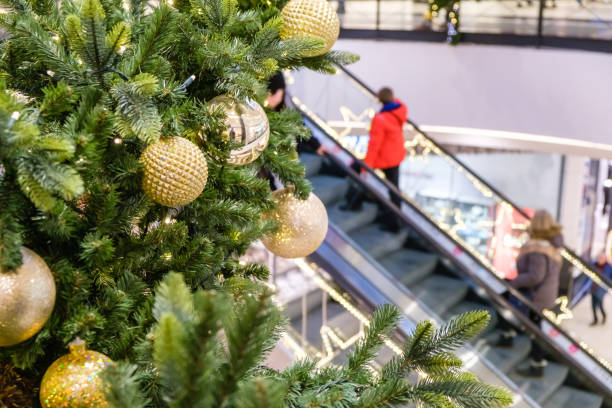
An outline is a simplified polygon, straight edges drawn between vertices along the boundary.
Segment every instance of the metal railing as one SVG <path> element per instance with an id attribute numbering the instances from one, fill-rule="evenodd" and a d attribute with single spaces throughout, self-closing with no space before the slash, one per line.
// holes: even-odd
<path id="1" fill-rule="evenodd" d="M 552 46 L 574 48 L 582 48 L 612 52 L 612 46 L 608 41 L 612 39 L 612 5 L 604 1 L 569 0 L 457 0 L 448 4 L 448 11 L 443 9 L 433 9 L 432 2 L 420 1 L 378 0 L 340 0 L 338 6 L 342 30 L 341 36 L 352 38 L 400 38 L 433 41 L 444 41 L 449 34 L 449 26 L 459 30 L 466 41 L 489 43 L 505 43 L 517 45 Z"/>

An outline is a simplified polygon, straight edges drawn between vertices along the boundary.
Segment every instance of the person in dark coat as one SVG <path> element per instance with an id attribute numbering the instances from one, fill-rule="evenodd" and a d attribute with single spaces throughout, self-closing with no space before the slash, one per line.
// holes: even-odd
<path id="1" fill-rule="evenodd" d="M 286 90 L 286 83 L 283 75 L 281 71 L 279 71 L 271 77 L 268 82 L 268 89 L 269 93 L 266 99 L 265 105 L 269 107 L 276 112 L 282 111 L 286 106 L 285 102 Z"/>
<path id="2" fill-rule="evenodd" d="M 279 71 L 271 77 L 268 82 L 268 95 L 266 99 L 265 105 L 276 112 L 280 112 L 287 107 L 286 100 L 286 82 L 281 71 Z M 325 147 L 320 142 L 316 137 L 312 136 L 307 140 L 299 139 L 297 142 L 297 149 L 298 153 L 315 153 L 322 156 L 326 151 Z"/>
<path id="3" fill-rule="evenodd" d="M 590 285 L 591 300 L 593 316 L 593 322 L 589 325 L 593 326 L 598 324 L 597 310 L 600 310 L 602 317 L 602 324 L 605 324 L 606 320 L 606 314 L 603 305 L 603 301 L 607 291 L 606 287 L 601 287 L 591 280 Z M 612 279 L 612 266 L 608 263 L 606 255 L 603 252 L 598 255 L 594 268 L 598 269 L 602 276 Z"/>
<path id="4" fill-rule="evenodd" d="M 517 260 L 517 277 L 509 282 L 510 286 L 520 291 L 534 306 L 537 310 L 531 310 L 525 305 L 520 308 L 522 313 L 527 314 L 534 323 L 539 326 L 541 320 L 539 312 L 545 309 L 552 309 L 558 296 L 560 275 L 562 260 L 560 249 L 563 245 L 562 227 L 558 225 L 548 211 L 542 209 L 537 211 L 531 220 L 528 230 L 530 239 L 520 250 Z M 531 377 L 541 377 L 546 364 L 545 351 L 534 341 L 530 355 L 531 359 L 528 367 L 516 370 L 519 375 Z M 504 332 L 496 345 L 502 347 L 511 347 L 517 332 L 511 329 Z"/>
<path id="5" fill-rule="evenodd" d="M 509 282 L 513 288 L 525 291 L 528 297 L 539 311 L 554 307 L 554 303 L 558 295 L 560 272 L 562 264 L 562 258 L 559 250 L 563 245 L 563 239 L 561 233 L 561 227 L 555 224 L 550 214 L 545 210 L 539 210 L 533 218 L 529 228 L 530 239 L 520 250 L 517 260 L 517 277 Z M 540 219 L 545 219 L 544 223 L 550 225 L 543 229 L 537 229 L 533 223 L 538 223 Z"/>

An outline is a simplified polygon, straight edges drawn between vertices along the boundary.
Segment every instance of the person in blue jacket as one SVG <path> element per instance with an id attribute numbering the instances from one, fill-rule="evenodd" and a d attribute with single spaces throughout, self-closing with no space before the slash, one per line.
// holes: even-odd
<path id="1" fill-rule="evenodd" d="M 605 287 L 602 287 L 591 281 L 590 289 L 592 306 L 593 316 L 593 321 L 590 326 L 598 325 L 598 317 L 597 310 L 600 310 L 602 317 L 602 324 L 605 324 L 606 320 L 606 314 L 603 305 L 603 301 L 607 291 Z M 612 265 L 608 263 L 606 255 L 602 251 L 598 256 L 596 260 L 595 266 L 603 276 L 612 279 Z"/>

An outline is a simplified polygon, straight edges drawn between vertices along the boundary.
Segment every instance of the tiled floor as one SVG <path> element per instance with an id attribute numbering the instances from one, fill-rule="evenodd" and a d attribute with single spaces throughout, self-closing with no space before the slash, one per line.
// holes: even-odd
<path id="1" fill-rule="evenodd" d="M 571 334 L 573 334 L 588 344 L 602 357 L 612 364 L 612 299 L 608 295 L 604 300 L 604 307 L 608 315 L 608 320 L 606 325 L 589 326 L 592 320 L 591 302 L 590 295 L 588 295 L 576 305 L 573 310 L 574 315 L 573 319 L 563 321 L 561 326 Z"/>

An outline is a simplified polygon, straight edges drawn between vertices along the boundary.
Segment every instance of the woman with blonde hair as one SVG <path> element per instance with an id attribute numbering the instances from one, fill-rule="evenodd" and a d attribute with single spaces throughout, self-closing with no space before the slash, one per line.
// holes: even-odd
<path id="1" fill-rule="evenodd" d="M 541 209 L 536 211 L 528 226 L 529 240 L 521 248 L 516 262 L 518 274 L 516 278 L 508 282 L 511 286 L 520 291 L 535 307 L 539 311 L 552 308 L 558 295 L 560 274 L 562 263 L 560 249 L 563 245 L 563 239 L 561 233 L 562 227 L 556 223 L 551 214 L 547 210 Z M 545 352 L 533 341 L 530 365 L 525 368 L 517 370 L 520 375 L 532 377 L 539 377 L 543 375 L 543 370 L 546 365 Z M 503 333 L 497 345 L 504 347 L 511 347 L 516 333 L 513 329 Z M 540 314 L 526 307 L 520 311 L 528 315 L 532 321 L 539 326 L 540 320 Z"/>

